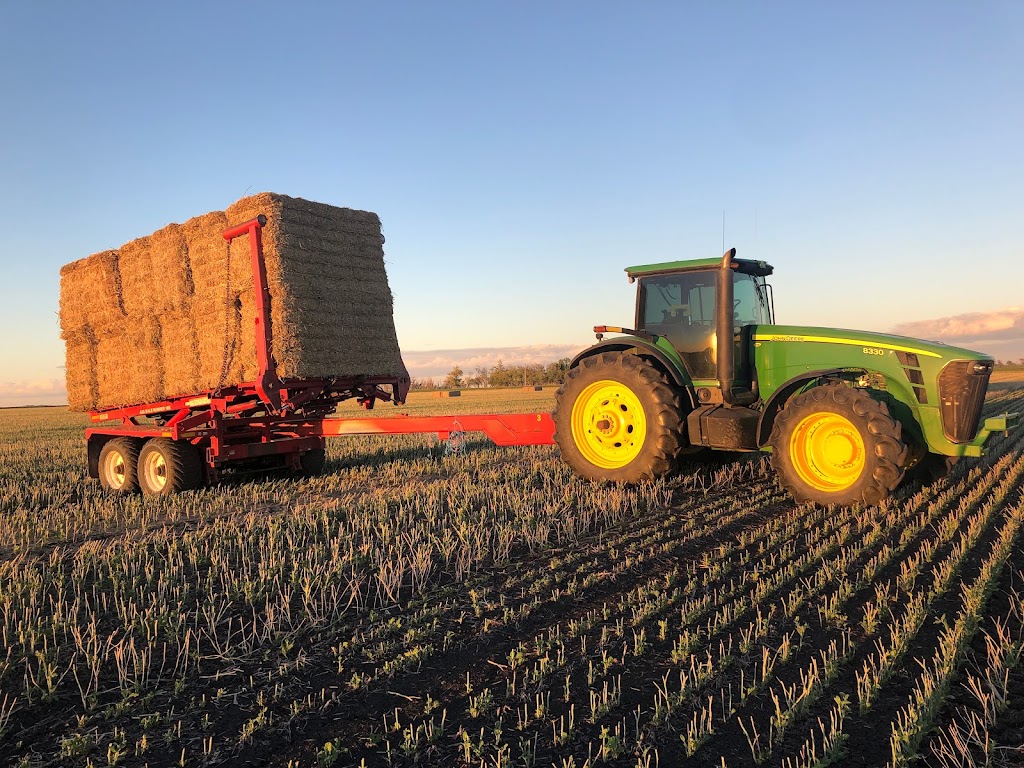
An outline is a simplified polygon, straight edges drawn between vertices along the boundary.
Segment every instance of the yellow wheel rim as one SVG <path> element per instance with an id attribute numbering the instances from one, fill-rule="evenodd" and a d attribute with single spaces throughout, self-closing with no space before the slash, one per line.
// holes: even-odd
<path id="1" fill-rule="evenodd" d="M 167 473 L 166 462 L 164 456 L 157 452 L 152 452 L 147 455 L 142 470 L 145 474 L 147 486 L 154 491 L 158 492 L 163 490 L 167 482 Z"/>
<path id="2" fill-rule="evenodd" d="M 646 435 L 646 418 L 640 399 L 627 385 L 611 380 L 603 380 L 591 384 L 584 389 L 573 404 L 571 419 L 573 441 L 583 457 L 592 464 L 603 469 L 616 469 L 626 466 L 635 459 L 643 447 Z"/>
<path id="3" fill-rule="evenodd" d="M 793 465 L 802 480 L 819 491 L 834 492 L 849 489 L 858 479 L 864 470 L 866 462 L 866 453 L 863 439 L 854 424 L 841 415 L 825 412 L 809 415 L 798 423 L 790 439 L 790 454 Z"/>
<path id="4" fill-rule="evenodd" d="M 108 451 L 104 459 L 103 473 L 111 489 L 115 490 L 119 490 L 125 486 L 126 464 L 125 458 L 120 451 L 113 449 Z"/>

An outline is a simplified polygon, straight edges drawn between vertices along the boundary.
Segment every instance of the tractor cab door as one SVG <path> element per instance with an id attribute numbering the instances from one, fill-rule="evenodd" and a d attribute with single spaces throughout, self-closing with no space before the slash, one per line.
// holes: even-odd
<path id="1" fill-rule="evenodd" d="M 679 353 L 692 379 L 713 379 L 716 375 L 716 275 L 713 270 L 683 272 L 649 276 L 641 279 L 638 294 L 637 327 L 667 339 Z"/>
<path id="2" fill-rule="evenodd" d="M 708 380 L 717 378 L 717 354 L 718 346 L 716 302 L 719 269 L 683 271 L 641 278 L 638 294 L 637 327 L 667 339 L 679 353 L 692 380 Z M 755 326 L 769 321 L 763 288 L 755 276 L 735 271 L 733 277 L 734 362 L 736 383 L 749 385 L 752 374 L 752 333 Z"/>

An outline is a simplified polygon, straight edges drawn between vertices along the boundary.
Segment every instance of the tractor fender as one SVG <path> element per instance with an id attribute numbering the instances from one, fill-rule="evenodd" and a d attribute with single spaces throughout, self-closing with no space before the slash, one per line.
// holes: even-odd
<path id="1" fill-rule="evenodd" d="M 776 417 L 790 397 L 795 394 L 807 384 L 817 379 L 838 378 L 851 374 L 859 375 L 867 373 L 867 369 L 857 369 L 846 367 L 809 371 L 795 376 L 776 389 L 766 402 L 760 416 L 757 428 L 757 445 L 762 448 L 769 439 Z"/>
<path id="2" fill-rule="evenodd" d="M 669 376 L 673 384 L 686 394 L 691 409 L 697 407 L 697 399 L 692 383 L 678 365 L 672 361 L 666 353 L 653 344 L 638 338 L 632 337 L 627 339 L 621 338 L 602 341 L 578 353 L 572 360 L 569 369 L 577 367 L 582 360 L 606 352 L 622 352 L 634 350 L 643 355 L 652 358 L 658 367 Z"/>

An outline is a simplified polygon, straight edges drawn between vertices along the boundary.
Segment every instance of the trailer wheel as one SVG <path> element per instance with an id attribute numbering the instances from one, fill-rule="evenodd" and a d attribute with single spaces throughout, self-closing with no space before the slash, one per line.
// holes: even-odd
<path id="1" fill-rule="evenodd" d="M 100 453 L 98 464 L 99 481 L 103 489 L 120 493 L 133 493 L 139 490 L 137 471 L 140 448 L 140 442 L 133 438 L 122 437 L 109 440 L 103 446 Z"/>
<path id="2" fill-rule="evenodd" d="M 165 496 L 201 487 L 204 478 L 203 462 L 198 450 L 189 443 L 161 438 L 152 438 L 145 443 L 139 455 L 138 466 L 139 484 L 144 495 Z"/>
<path id="3" fill-rule="evenodd" d="M 633 482 L 660 477 L 672 471 L 684 442 L 681 425 L 682 409 L 679 397 L 663 374 L 633 354 L 605 353 L 586 358 L 568 373 L 565 382 L 558 390 L 553 415 L 555 426 L 554 438 L 560 449 L 562 458 L 580 475 L 588 479 Z"/>
<path id="4" fill-rule="evenodd" d="M 817 386 L 790 399 L 776 419 L 769 441 L 772 448 L 772 463 L 781 484 L 797 501 L 821 504 L 876 504 L 891 493 L 903 479 L 908 447 L 902 438 L 901 424 L 890 415 L 887 406 L 862 390 L 850 388 L 839 381 Z"/>
<path id="5" fill-rule="evenodd" d="M 301 454 L 299 458 L 300 467 L 299 471 L 301 476 L 308 477 L 318 476 L 324 473 L 326 461 L 326 452 L 324 448 L 315 448 Z"/>

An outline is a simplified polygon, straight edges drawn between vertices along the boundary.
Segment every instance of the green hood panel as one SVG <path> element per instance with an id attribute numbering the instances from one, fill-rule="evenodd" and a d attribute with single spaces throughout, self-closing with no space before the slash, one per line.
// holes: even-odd
<path id="1" fill-rule="evenodd" d="M 851 359 L 864 354 L 863 348 L 896 352 L 900 351 L 916 354 L 923 357 L 945 360 L 958 359 L 992 359 L 987 355 L 974 351 L 946 345 L 942 343 L 883 333 L 821 327 L 770 325 L 762 325 L 757 327 L 754 337 L 755 344 L 769 342 L 796 345 L 810 345 L 807 354 L 813 355 L 818 344 L 832 344 L 850 347 Z M 851 361 L 850 365 L 859 364 Z"/>
<path id="2" fill-rule="evenodd" d="M 843 329 L 802 326 L 762 325 L 753 329 L 753 353 L 761 398 L 767 398 L 793 378 L 818 370 L 837 368 L 864 369 L 876 380 L 872 387 L 880 387 L 891 413 L 904 424 L 904 429 L 917 434 L 926 442 L 930 451 L 946 455 L 961 455 L 966 448 L 951 443 L 944 435 L 938 406 L 940 399 L 937 384 L 942 369 L 952 360 L 992 360 L 991 356 L 970 350 L 898 335 Z"/>

